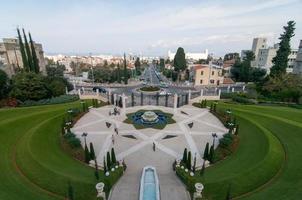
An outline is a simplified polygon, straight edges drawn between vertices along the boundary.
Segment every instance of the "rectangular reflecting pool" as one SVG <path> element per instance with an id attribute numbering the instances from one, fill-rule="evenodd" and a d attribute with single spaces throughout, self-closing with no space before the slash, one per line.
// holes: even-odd
<path id="1" fill-rule="evenodd" d="M 160 200 L 159 189 L 159 184 L 157 175 L 156 170 L 154 167 L 148 166 L 143 168 L 143 170 L 140 185 L 140 195 L 139 200 Z"/>

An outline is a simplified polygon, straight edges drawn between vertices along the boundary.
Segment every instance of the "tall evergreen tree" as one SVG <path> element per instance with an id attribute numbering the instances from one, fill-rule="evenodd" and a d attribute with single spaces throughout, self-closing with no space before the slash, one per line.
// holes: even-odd
<path id="1" fill-rule="evenodd" d="M 105 159 L 105 156 L 103 159 L 103 169 L 104 175 L 107 171 L 107 167 Z"/>
<path id="2" fill-rule="evenodd" d="M 116 158 L 114 148 L 112 148 L 111 151 L 111 158 L 112 164 L 116 164 Z"/>
<path id="3" fill-rule="evenodd" d="M 109 171 L 111 167 L 111 161 L 110 154 L 111 153 L 107 152 L 107 157 L 106 155 L 107 163 L 107 167 Z"/>
<path id="4" fill-rule="evenodd" d="M 94 159 L 95 163 L 95 175 L 97 182 L 99 179 L 99 173 L 98 166 L 96 158 Z"/>
<path id="5" fill-rule="evenodd" d="M 33 65 L 34 71 L 35 73 L 39 73 L 40 68 L 39 67 L 39 61 L 37 57 L 37 55 L 35 49 L 34 43 L 32 39 L 31 35 L 29 32 L 29 37 L 31 49 Z"/>
<path id="6" fill-rule="evenodd" d="M 191 170 L 191 162 L 192 156 L 191 155 L 191 151 L 189 151 L 188 154 L 187 163 L 186 164 L 188 169 Z"/>
<path id="7" fill-rule="evenodd" d="M 185 165 L 187 161 L 187 148 L 185 148 L 183 154 L 183 155 L 182 161 Z"/>
<path id="8" fill-rule="evenodd" d="M 210 163 L 213 163 L 214 161 L 214 147 L 215 146 L 211 145 L 209 155 L 209 159 Z"/>
<path id="9" fill-rule="evenodd" d="M 273 59 L 272 61 L 273 65 L 271 69 L 270 74 L 272 76 L 279 76 L 286 73 L 286 69 L 288 66 L 288 57 L 290 54 L 291 50 L 290 46 L 290 42 L 291 38 L 296 34 L 294 34 L 295 28 L 295 24 L 297 24 L 293 21 L 288 21 L 287 26 L 284 26 L 283 29 L 284 29 L 284 33 L 280 35 L 279 40 L 280 38 L 279 48 L 277 51 L 276 55 Z"/>
<path id="10" fill-rule="evenodd" d="M 90 142 L 90 156 L 91 160 L 95 160 L 95 158 L 96 158 L 94 149 L 93 144 L 94 143 Z"/>
<path id="11" fill-rule="evenodd" d="M 127 86 L 128 82 L 128 73 L 126 60 L 126 56 L 124 53 L 124 62 L 123 60 L 124 64 L 124 73 L 123 71 L 124 75 L 124 82 Z"/>
<path id="12" fill-rule="evenodd" d="M 227 191 L 226 198 L 225 200 L 231 200 L 231 184 L 230 184 Z"/>
<path id="13" fill-rule="evenodd" d="M 209 156 L 209 144 L 207 141 L 204 152 L 203 157 L 204 160 L 208 160 Z"/>
<path id="14" fill-rule="evenodd" d="M 120 83 L 121 83 L 121 76 L 120 65 L 118 62 L 117 67 L 117 82 Z"/>
<path id="15" fill-rule="evenodd" d="M 18 37 L 20 49 L 21 54 L 22 58 L 23 67 L 26 72 L 30 71 L 30 70 L 26 54 L 24 45 L 22 39 L 19 28 L 17 28 Z"/>
<path id="16" fill-rule="evenodd" d="M 68 190 L 67 194 L 68 196 L 68 200 L 74 200 L 75 199 L 74 195 L 74 191 L 73 187 L 69 181 L 68 184 Z"/>
<path id="17" fill-rule="evenodd" d="M 85 158 L 85 162 L 88 164 L 90 160 L 90 155 L 87 145 L 85 144 L 84 150 Z"/>
<path id="18" fill-rule="evenodd" d="M 184 49 L 181 47 L 180 46 L 177 50 L 177 51 L 174 58 L 174 67 L 175 71 L 182 71 L 186 69 L 186 62 Z"/>
<path id="19" fill-rule="evenodd" d="M 27 36 L 26 36 L 24 28 L 23 30 L 22 28 L 24 40 L 26 53 L 27 57 L 28 64 L 30 69 L 30 71 L 34 72 L 35 71 L 33 65 L 33 61 L 31 53 L 29 44 L 27 40 Z"/>

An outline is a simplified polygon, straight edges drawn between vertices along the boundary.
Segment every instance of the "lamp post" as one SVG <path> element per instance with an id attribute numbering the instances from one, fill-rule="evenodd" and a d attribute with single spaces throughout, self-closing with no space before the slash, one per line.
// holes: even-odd
<path id="1" fill-rule="evenodd" d="M 83 132 L 82 137 L 84 137 L 84 142 L 86 147 L 87 146 L 86 142 L 86 138 L 88 135 L 88 133 Z"/>

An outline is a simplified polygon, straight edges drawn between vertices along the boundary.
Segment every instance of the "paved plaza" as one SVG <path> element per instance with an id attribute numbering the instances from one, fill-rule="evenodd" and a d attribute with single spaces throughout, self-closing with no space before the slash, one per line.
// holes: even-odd
<path id="1" fill-rule="evenodd" d="M 83 145 L 83 139 L 81 136 L 83 132 L 88 133 L 87 139 L 87 143 L 93 143 L 99 165 L 102 165 L 104 156 L 113 146 L 117 156 L 117 160 L 125 160 L 127 165 L 127 169 L 124 175 L 115 186 L 111 195 L 111 200 L 129 200 L 138 199 L 140 177 L 144 166 L 149 165 L 156 167 L 159 178 L 161 194 L 162 200 L 178 199 L 181 200 L 189 199 L 185 188 L 176 176 L 172 169 L 173 160 L 182 158 L 183 149 L 186 148 L 192 153 L 192 161 L 196 155 L 197 167 L 201 167 L 203 162 L 202 157 L 205 146 L 208 141 L 211 145 L 213 141 L 212 132 L 218 135 L 217 141 L 224 134 L 227 130 L 216 117 L 211 114 L 207 109 L 199 109 L 189 105 L 176 109 L 156 106 L 139 106 L 127 108 L 126 111 L 121 111 L 121 115 L 109 115 L 109 112 L 113 110 L 114 106 L 107 106 L 99 108 L 93 108 L 75 124 L 72 130 L 81 140 Z M 140 109 L 149 110 L 161 110 L 165 112 L 174 114 L 173 118 L 177 123 L 167 125 L 163 130 L 157 130 L 151 128 L 136 130 L 132 124 L 122 123 L 126 118 L 126 113 L 132 113 Z M 153 143 L 155 144 L 157 150 L 153 151 Z M 112 124 L 108 129 L 106 122 Z M 191 129 L 188 124 L 193 122 Z M 113 130 L 118 128 L 118 134 Z M 216 141 L 214 145 L 219 145 Z"/>

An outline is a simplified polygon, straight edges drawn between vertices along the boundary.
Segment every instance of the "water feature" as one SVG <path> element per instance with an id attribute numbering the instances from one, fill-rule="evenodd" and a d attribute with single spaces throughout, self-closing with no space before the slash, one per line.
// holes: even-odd
<path id="1" fill-rule="evenodd" d="M 167 117 L 164 113 L 153 111 L 141 111 L 143 112 L 138 112 L 133 115 L 132 117 L 133 123 L 138 124 L 148 125 L 161 124 L 166 124 L 167 122 Z"/>
<path id="2" fill-rule="evenodd" d="M 143 168 L 143 170 L 140 185 L 140 193 L 139 200 L 160 200 L 159 185 L 157 174 L 155 168 L 151 166 L 147 166 Z"/>

